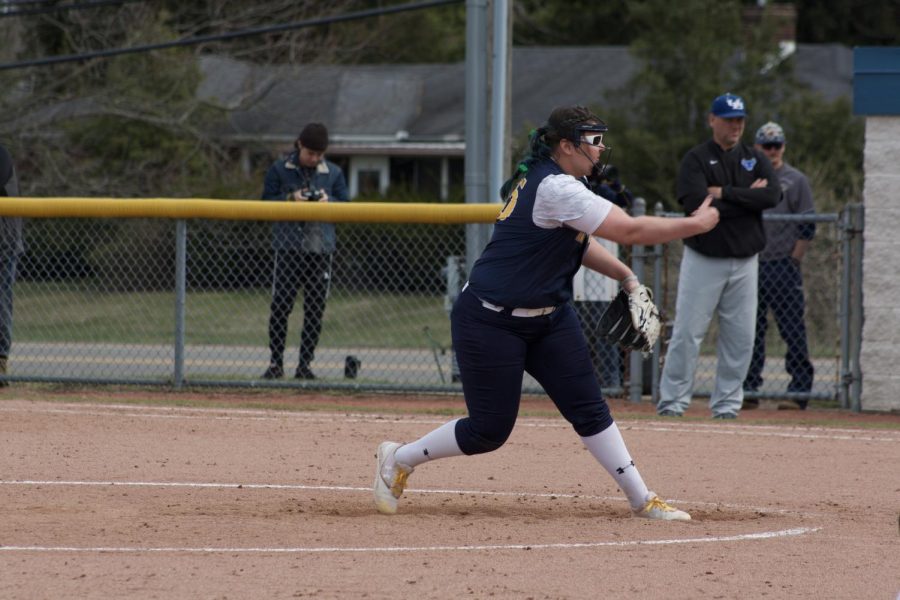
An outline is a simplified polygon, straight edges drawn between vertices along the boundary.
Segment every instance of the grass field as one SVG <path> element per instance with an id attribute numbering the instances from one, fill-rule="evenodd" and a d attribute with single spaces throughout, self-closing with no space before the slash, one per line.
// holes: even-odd
<path id="1" fill-rule="evenodd" d="M 80 283 L 46 283 L 20 282 L 16 287 L 15 340 L 25 342 L 167 343 L 173 339 L 175 326 L 175 296 L 173 292 L 109 292 Z M 449 345 L 449 321 L 440 296 L 383 293 L 353 294 L 333 288 L 326 310 L 321 343 L 326 346 L 370 346 L 390 348 L 421 348 L 430 345 L 424 328 L 441 344 Z M 193 344 L 266 345 L 270 294 L 268 289 L 241 290 L 188 293 L 185 304 L 185 328 L 187 341 Z M 302 319 L 302 306 L 299 302 L 291 317 L 290 330 L 298 332 Z"/>

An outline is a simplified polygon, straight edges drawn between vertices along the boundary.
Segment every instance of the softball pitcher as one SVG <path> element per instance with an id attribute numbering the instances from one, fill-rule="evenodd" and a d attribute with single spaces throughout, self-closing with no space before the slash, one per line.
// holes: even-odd
<path id="1" fill-rule="evenodd" d="M 571 304 L 573 276 L 582 264 L 620 282 L 627 292 L 643 289 L 629 268 L 590 237 L 595 235 L 623 244 L 658 244 L 708 231 L 718 222 L 718 210 L 709 206 L 711 197 L 688 218 L 672 219 L 646 216 L 631 218 L 620 208 L 589 190 L 586 180 L 607 148 L 602 141 L 607 125 L 583 106 L 559 107 L 531 137 L 530 152 L 500 191 L 505 203 L 486 249 L 471 269 L 469 279 L 451 312 L 452 343 L 458 360 L 468 416 L 448 422 L 410 444 L 386 441 L 379 445 L 373 495 L 378 512 L 394 514 L 410 473 L 421 463 L 454 456 L 481 454 L 499 449 L 509 437 L 517 418 L 524 371 L 535 377 L 592 454 L 626 494 L 635 515 L 649 519 L 690 520 L 689 514 L 673 507 L 648 490 L 631 457 L 601 393 L 580 323 Z"/>

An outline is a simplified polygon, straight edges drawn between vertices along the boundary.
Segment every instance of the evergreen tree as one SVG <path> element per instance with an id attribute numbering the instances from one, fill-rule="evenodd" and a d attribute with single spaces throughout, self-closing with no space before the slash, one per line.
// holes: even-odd
<path id="1" fill-rule="evenodd" d="M 849 202 L 860 194 L 862 142 L 860 119 L 853 119 L 848 102 L 829 103 L 800 85 L 793 76 L 793 61 L 783 59 L 774 35 L 775 23 L 765 18 L 760 26 L 747 30 L 741 29 L 740 3 L 735 0 L 685 0 L 667 19 L 658 18 L 671 4 L 662 0 L 649 0 L 631 5 L 632 17 L 640 32 L 630 47 L 643 66 L 628 84 L 599 103 L 598 113 L 610 116 L 610 140 L 617 153 L 612 159 L 633 191 L 645 197 L 650 208 L 660 201 L 667 210 L 681 210 L 673 194 L 680 160 L 689 149 L 710 137 L 707 119 L 711 100 L 723 92 L 737 93 L 747 101 L 749 114 L 744 139 L 751 144 L 755 129 L 769 119 L 780 119 L 788 130 L 798 132 L 791 142 L 791 157 L 808 169 L 816 160 L 841 167 L 837 169 L 811 169 L 817 176 L 813 184 L 829 195 L 834 189 Z M 839 148 L 828 146 L 829 156 L 814 148 L 809 136 L 823 122 L 836 122 L 844 140 Z"/>

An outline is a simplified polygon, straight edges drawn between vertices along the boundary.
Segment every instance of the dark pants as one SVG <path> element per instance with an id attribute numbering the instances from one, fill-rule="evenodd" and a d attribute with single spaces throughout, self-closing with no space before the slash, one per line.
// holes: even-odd
<path id="1" fill-rule="evenodd" d="M 13 304 L 13 288 L 15 281 L 19 255 L 13 251 L 4 250 L 0 252 L 0 357 L 8 357 L 11 348 L 12 336 Z"/>
<path id="2" fill-rule="evenodd" d="M 608 343 L 599 333 L 600 320 L 603 313 L 609 305 L 610 301 L 577 301 L 574 305 L 583 328 L 595 373 L 603 387 L 612 388 L 619 388 L 622 384 L 622 362 L 619 349 L 615 346 Z"/>
<path id="3" fill-rule="evenodd" d="M 303 324 L 300 342 L 299 365 L 307 368 L 312 361 L 322 328 L 322 321 L 331 279 L 332 255 L 279 250 L 275 254 L 273 273 L 273 288 L 269 324 L 269 345 L 271 353 L 270 365 L 283 366 L 284 352 L 288 326 L 288 320 L 293 308 L 299 289 L 303 288 Z"/>
<path id="4" fill-rule="evenodd" d="M 512 431 L 518 414 L 523 378 L 526 371 L 533 376 L 544 389 L 562 414 L 580 436 L 587 437 L 605 430 L 613 421 L 594 373 L 581 325 L 571 304 L 564 304 L 548 315 L 536 317 L 517 317 L 488 310 L 470 291 L 463 291 L 456 300 L 451 315 L 452 343 L 459 365 L 468 416 L 458 421 L 455 431 L 460 449 L 467 455 L 489 452 L 503 445 Z"/>
<path id="5" fill-rule="evenodd" d="M 804 320 L 805 304 L 800 267 L 792 260 L 788 258 L 780 260 L 759 262 L 759 284 L 756 332 L 751 363 L 744 385 L 745 390 L 757 390 L 763 383 L 762 373 L 765 361 L 766 347 L 767 317 L 768 309 L 772 310 L 779 332 L 787 347 L 785 358 L 785 370 L 792 377 L 786 391 L 805 393 L 811 390 L 814 377 L 814 368 L 809 358 L 806 329 Z"/>

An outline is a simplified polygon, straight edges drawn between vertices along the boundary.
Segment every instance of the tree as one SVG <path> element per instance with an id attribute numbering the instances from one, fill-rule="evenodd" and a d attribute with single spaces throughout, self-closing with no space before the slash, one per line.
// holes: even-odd
<path id="1" fill-rule="evenodd" d="M 234 166 L 235 159 L 209 134 L 212 124 L 224 115 L 196 101 L 196 87 L 200 80 L 195 58 L 205 52 L 228 52 L 262 63 L 308 61 L 334 62 L 336 47 L 327 28 L 311 28 L 270 35 L 72 63 L 0 72 L 0 136 L 14 149 L 19 163 L 24 194 L 38 195 L 184 196 L 221 197 L 223 189 L 246 198 L 247 186 Z M 167 0 L 160 3 L 127 3 L 120 7 L 80 11 L 66 10 L 25 18 L 3 19 L 4 32 L 21 43 L 9 45 L 2 56 L 7 60 L 66 54 L 82 54 L 105 49 L 127 47 L 308 19 L 322 14 L 321 2 L 272 0 L 260 4 L 224 0 L 200 0 L 188 3 Z M 329 3 L 329 15 L 351 9 L 357 2 L 346 0 Z M 253 181 L 254 196 L 259 182 Z"/>
<path id="2" fill-rule="evenodd" d="M 900 32 L 896 26 L 900 21 L 900 0 L 858 0 L 854 2 L 848 2 L 844 0 L 795 0 L 798 13 L 797 32 L 797 41 L 805 43 L 840 43 L 848 46 L 865 45 L 882 46 L 900 44 Z"/>
<path id="3" fill-rule="evenodd" d="M 514 20 L 513 43 L 517 45 L 628 45 L 638 33 L 636 24 L 628 7 L 636 3 L 623 0 L 600 2 L 589 0 L 569 0 L 565 2 L 550 2 L 543 0 L 513 0 Z"/>
<path id="4" fill-rule="evenodd" d="M 674 184 L 681 158 L 693 146 L 710 137 L 706 118 L 712 98 L 729 90 L 746 98 L 749 111 L 745 139 L 750 139 L 756 128 L 770 118 L 781 118 L 790 131 L 799 133 L 791 141 L 792 157 L 808 156 L 841 167 L 837 172 L 815 169 L 819 176 L 814 183 L 824 190 L 839 190 L 845 201 L 859 196 L 861 178 L 852 175 L 861 173 L 862 138 L 858 119 L 853 119 L 848 102 L 829 103 L 803 88 L 794 78 L 792 61 L 782 60 L 775 37 L 775 23 L 765 18 L 760 26 L 747 31 L 741 29 L 740 3 L 734 0 L 686 0 L 666 19 L 657 18 L 670 4 L 661 0 L 651 0 L 631 5 L 631 17 L 640 32 L 630 48 L 644 65 L 626 87 L 607 98 L 598 112 L 609 116 L 616 164 L 632 189 L 647 199 L 649 207 L 661 202 L 668 210 L 681 210 L 674 199 Z M 813 148 L 805 127 L 816 123 L 836 121 L 845 135 L 841 148 L 829 147 L 837 156 L 826 157 Z"/>
<path id="5" fill-rule="evenodd" d="M 865 126 L 863 118 L 853 116 L 850 99 L 839 99 L 830 103 L 808 90 L 801 89 L 767 113 L 764 118 L 778 121 L 784 125 L 788 141 L 786 158 L 789 162 L 807 174 L 813 188 L 817 210 L 821 212 L 839 212 L 847 203 L 862 202 L 862 192 L 864 180 L 863 157 Z"/>
<path id="6" fill-rule="evenodd" d="M 460 3 L 427 9 L 386 15 L 334 25 L 328 28 L 332 37 L 331 41 L 339 50 L 336 57 L 339 63 L 446 63 L 463 61 L 465 56 L 465 36 L 466 8 L 465 3 Z M 347 9 L 356 11 L 407 4 L 411 0 L 357 0 Z"/>
<path id="7" fill-rule="evenodd" d="M 600 109 L 601 114 L 608 114 L 611 125 L 610 139 L 619 152 L 616 159 L 622 173 L 652 205 L 659 200 L 671 209 L 677 167 L 684 152 L 706 136 L 706 115 L 711 99 L 727 90 L 745 94 L 741 86 L 742 64 L 734 60 L 741 46 L 739 7 L 735 1 L 701 0 L 686 0 L 665 19 L 657 18 L 670 4 L 661 0 L 651 0 L 631 6 L 631 19 L 638 24 L 640 32 L 631 47 L 632 52 L 644 65 L 625 88 L 608 99 L 607 110 Z"/>

